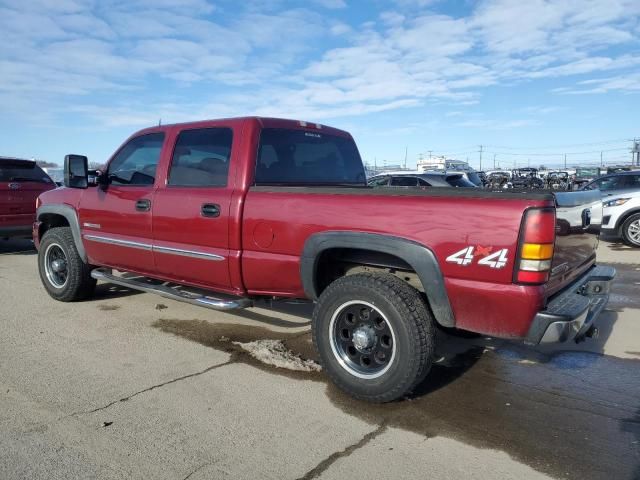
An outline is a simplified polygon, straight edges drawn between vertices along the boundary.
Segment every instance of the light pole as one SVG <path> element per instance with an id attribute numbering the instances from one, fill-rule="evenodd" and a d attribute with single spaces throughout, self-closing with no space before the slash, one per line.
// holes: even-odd
<path id="1" fill-rule="evenodd" d="M 495 171 L 496 168 L 496 158 L 497 154 L 494 154 L 493 157 L 493 167 Z"/>

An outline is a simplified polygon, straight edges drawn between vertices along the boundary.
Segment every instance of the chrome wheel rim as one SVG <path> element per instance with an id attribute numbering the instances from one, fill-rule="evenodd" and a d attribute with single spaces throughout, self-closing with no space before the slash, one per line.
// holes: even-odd
<path id="1" fill-rule="evenodd" d="M 47 278 L 50 284 L 56 288 L 61 288 L 65 286 L 68 280 L 67 259 L 63 249 L 59 244 L 53 243 L 46 248 L 44 256 L 44 265 Z"/>
<path id="2" fill-rule="evenodd" d="M 631 241 L 637 244 L 640 244 L 640 219 L 636 220 L 629 224 L 627 231 L 629 237 Z"/>
<path id="3" fill-rule="evenodd" d="M 335 310 L 329 325 L 329 333 L 331 348 L 335 358 L 342 367 L 352 375 L 364 379 L 373 379 L 384 375 L 392 365 L 396 355 L 396 338 L 392 327 L 385 315 L 373 305 L 367 302 L 357 300 L 344 303 Z"/>

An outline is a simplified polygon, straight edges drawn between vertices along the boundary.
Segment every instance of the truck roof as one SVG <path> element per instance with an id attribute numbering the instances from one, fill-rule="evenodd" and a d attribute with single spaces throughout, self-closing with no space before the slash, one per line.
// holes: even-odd
<path id="1" fill-rule="evenodd" d="M 241 117 L 231 117 L 216 119 L 211 119 L 161 125 L 146 128 L 136 132 L 133 136 L 149 132 L 159 132 L 171 129 L 175 127 L 186 128 L 203 128 L 219 126 L 221 124 L 229 125 L 232 124 L 240 124 L 246 121 L 252 121 L 257 123 L 263 128 L 309 129 L 327 132 L 336 135 L 352 138 L 350 133 L 346 131 L 315 122 L 279 118 L 252 116 L 245 116 Z"/>

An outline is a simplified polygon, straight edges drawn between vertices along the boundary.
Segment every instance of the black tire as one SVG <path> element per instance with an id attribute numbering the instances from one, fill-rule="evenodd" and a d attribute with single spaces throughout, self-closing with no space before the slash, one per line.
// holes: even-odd
<path id="1" fill-rule="evenodd" d="M 640 247 L 640 214 L 633 214 L 626 219 L 622 226 L 621 230 L 624 241 L 629 245 L 635 247 Z"/>
<path id="2" fill-rule="evenodd" d="M 321 295 L 313 312 L 312 327 L 313 341 L 325 372 L 338 387 L 357 399 L 375 403 L 389 402 L 404 396 L 426 377 L 432 365 L 435 339 L 435 329 L 432 314 L 417 290 L 393 275 L 364 273 L 342 277 L 330 284 Z M 367 356 L 353 340 L 355 331 L 362 329 L 372 333 L 370 345 L 373 353 L 373 364 L 370 356 L 368 366 L 363 363 Z M 353 308 L 362 313 L 369 310 L 364 321 L 361 314 L 356 320 L 352 314 L 346 312 Z M 391 342 L 388 335 L 379 335 L 380 324 L 391 332 Z M 353 322 L 353 331 L 343 327 L 348 321 Z M 391 343 L 391 350 L 387 356 L 383 350 L 383 343 L 388 348 Z M 366 322 L 376 322 L 374 331 Z M 383 356 L 381 361 L 378 354 Z"/>
<path id="3" fill-rule="evenodd" d="M 42 238 L 38 254 L 38 263 L 40 278 L 48 294 L 53 298 L 60 301 L 67 302 L 82 300 L 88 298 L 93 294 L 97 281 L 90 276 L 91 267 L 83 262 L 77 251 L 70 227 L 57 227 L 47 230 Z M 62 260 L 63 264 L 52 265 L 58 260 Z"/>

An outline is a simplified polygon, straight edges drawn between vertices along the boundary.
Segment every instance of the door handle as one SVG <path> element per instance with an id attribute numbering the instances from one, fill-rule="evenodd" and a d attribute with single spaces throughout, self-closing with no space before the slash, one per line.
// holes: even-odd
<path id="1" fill-rule="evenodd" d="M 140 211 L 145 212 L 150 210 L 151 205 L 151 201 L 148 199 L 141 199 L 136 201 L 135 207 L 137 211 Z"/>
<path id="2" fill-rule="evenodd" d="M 217 204 L 204 203 L 201 208 L 201 212 L 202 216 L 207 217 L 213 218 L 221 216 L 220 215 L 220 206 Z"/>

